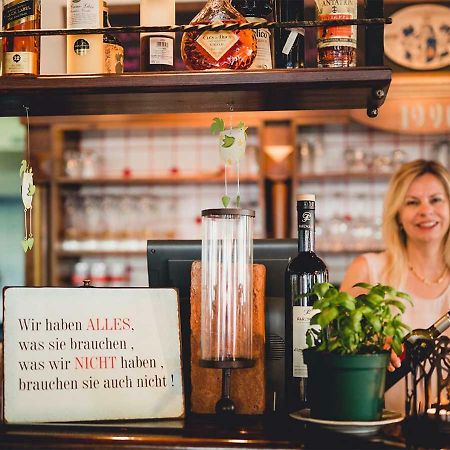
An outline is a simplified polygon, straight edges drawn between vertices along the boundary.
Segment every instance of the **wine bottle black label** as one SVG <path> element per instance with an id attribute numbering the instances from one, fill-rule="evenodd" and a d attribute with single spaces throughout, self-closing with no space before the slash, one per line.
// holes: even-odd
<path id="1" fill-rule="evenodd" d="M 17 25 L 31 21 L 35 20 L 34 9 L 34 0 L 16 0 L 4 5 L 2 20 L 3 20 L 3 26 L 5 30 L 10 29 Z"/>

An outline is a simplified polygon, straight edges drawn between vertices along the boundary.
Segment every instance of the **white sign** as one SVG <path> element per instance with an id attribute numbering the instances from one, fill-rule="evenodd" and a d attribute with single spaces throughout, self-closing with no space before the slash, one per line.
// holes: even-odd
<path id="1" fill-rule="evenodd" d="M 4 416 L 6 422 L 13 423 L 182 417 L 184 413 L 184 402 L 182 380 L 179 307 L 177 293 L 172 289 L 134 288 L 130 289 L 86 288 L 6 288 L 4 292 Z"/>

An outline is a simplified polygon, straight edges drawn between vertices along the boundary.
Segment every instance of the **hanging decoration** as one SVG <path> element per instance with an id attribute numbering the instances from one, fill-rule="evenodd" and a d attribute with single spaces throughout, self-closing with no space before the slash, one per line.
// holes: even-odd
<path id="1" fill-rule="evenodd" d="M 214 118 L 210 129 L 213 134 L 217 134 L 219 138 L 219 150 L 220 156 L 225 165 L 225 192 L 222 198 L 222 205 L 226 208 L 230 205 L 231 199 L 228 192 L 228 172 L 229 166 L 236 165 L 237 179 L 237 191 L 235 199 L 235 205 L 238 209 L 241 203 L 240 190 L 240 160 L 245 153 L 246 145 L 246 132 L 247 128 L 243 122 L 240 122 L 237 127 L 233 128 L 232 121 L 233 106 L 230 104 L 230 121 L 229 126 L 226 130 L 224 120 L 218 117 Z"/>
<path id="2" fill-rule="evenodd" d="M 20 167 L 19 174 L 22 180 L 21 187 L 21 195 L 24 208 L 24 237 L 22 241 L 22 247 L 25 253 L 33 248 L 34 243 L 34 239 L 32 231 L 32 205 L 33 197 L 36 191 L 36 187 L 33 182 L 33 170 L 30 161 L 30 136 L 29 113 L 29 107 L 24 106 L 26 112 L 27 122 L 27 146 L 26 159 L 22 160 Z"/>

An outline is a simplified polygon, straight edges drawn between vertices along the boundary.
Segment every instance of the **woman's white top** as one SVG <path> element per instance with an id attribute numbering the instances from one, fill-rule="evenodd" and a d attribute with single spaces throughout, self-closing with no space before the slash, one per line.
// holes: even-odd
<path id="1" fill-rule="evenodd" d="M 407 291 L 401 287 L 396 289 L 406 292 L 410 295 L 413 301 L 413 307 L 406 302 L 406 310 L 402 317 L 402 321 L 413 329 L 421 328 L 426 329 L 438 319 L 450 310 L 450 283 L 442 294 L 435 298 L 429 299 L 419 297 L 412 292 Z M 385 407 L 390 410 L 405 412 L 405 382 L 403 378 L 385 393 Z M 384 251 L 380 253 L 367 253 L 363 255 L 366 259 L 369 271 L 369 284 L 385 283 L 380 274 L 386 263 L 386 255 Z M 450 335 L 450 328 L 445 334 Z"/>

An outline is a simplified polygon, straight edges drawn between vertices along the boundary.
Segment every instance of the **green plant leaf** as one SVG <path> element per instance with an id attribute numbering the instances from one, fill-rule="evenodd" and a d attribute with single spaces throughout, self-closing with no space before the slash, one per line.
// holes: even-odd
<path id="1" fill-rule="evenodd" d="M 370 284 L 361 282 L 359 283 L 357 283 L 352 286 L 355 287 L 359 287 L 367 289 L 371 289 L 373 287 Z"/>
<path id="2" fill-rule="evenodd" d="M 215 117 L 211 126 L 210 125 L 210 130 L 212 134 L 219 134 L 220 132 L 225 130 L 225 127 L 223 119 L 216 117 Z"/>
<path id="3" fill-rule="evenodd" d="M 317 324 L 324 328 L 332 321 L 337 317 L 339 312 L 337 308 L 333 307 L 329 307 L 321 311 L 317 320 Z"/>
<path id="4" fill-rule="evenodd" d="M 21 242 L 23 250 L 26 253 L 28 250 L 28 239 L 26 238 L 24 238 Z"/>
<path id="5" fill-rule="evenodd" d="M 236 198 L 236 207 L 239 208 L 240 206 L 240 202 L 241 200 L 240 195 L 237 195 Z"/>
<path id="6" fill-rule="evenodd" d="M 402 345 L 402 341 L 395 336 L 394 337 L 391 343 L 391 347 L 394 352 L 398 355 L 401 355 L 403 351 Z"/>
<path id="7" fill-rule="evenodd" d="M 396 296 L 403 299 L 407 301 L 412 305 L 413 305 L 413 302 L 411 296 L 409 294 L 402 292 L 397 292 L 397 294 Z"/>
<path id="8" fill-rule="evenodd" d="M 374 314 L 371 314 L 366 317 L 368 321 L 372 326 L 375 332 L 377 332 L 377 333 L 381 331 L 382 326 L 380 318 Z"/>
<path id="9" fill-rule="evenodd" d="M 223 148 L 229 148 L 234 144 L 235 140 L 236 139 L 232 136 L 225 135 L 223 139 L 222 144 L 221 144 Z"/>
<path id="10" fill-rule="evenodd" d="M 355 299 L 349 294 L 345 292 L 342 292 L 338 294 L 337 299 L 337 303 L 346 309 L 350 311 L 356 310 L 355 309 Z"/>
<path id="11" fill-rule="evenodd" d="M 227 208 L 230 202 L 230 197 L 226 195 L 222 197 L 222 203 L 225 208 Z"/>
<path id="12" fill-rule="evenodd" d="M 33 185 L 29 185 L 28 191 L 28 195 L 31 196 L 35 195 L 36 187 L 33 183 Z"/>
<path id="13" fill-rule="evenodd" d="M 29 237 L 27 240 L 27 245 L 29 250 L 31 250 L 33 247 L 34 243 L 34 239 L 33 237 Z"/>
<path id="14" fill-rule="evenodd" d="M 329 289 L 333 287 L 332 283 L 324 282 L 322 283 L 316 283 L 313 288 L 313 292 L 319 296 L 319 297 L 323 297 L 326 294 Z"/>
<path id="15" fill-rule="evenodd" d="M 22 177 L 22 176 L 26 170 L 27 168 L 27 162 L 26 160 L 22 160 L 21 163 L 19 172 L 19 176 Z"/>
<path id="16" fill-rule="evenodd" d="M 328 289 L 324 296 L 326 298 L 331 301 L 332 300 L 338 296 L 339 292 L 335 287 L 332 287 Z"/>
<path id="17" fill-rule="evenodd" d="M 388 300 L 387 299 L 386 304 L 393 306 L 394 306 L 399 309 L 402 313 L 404 313 L 406 309 L 406 306 L 401 301 L 395 300 L 391 299 L 393 300 Z"/>

